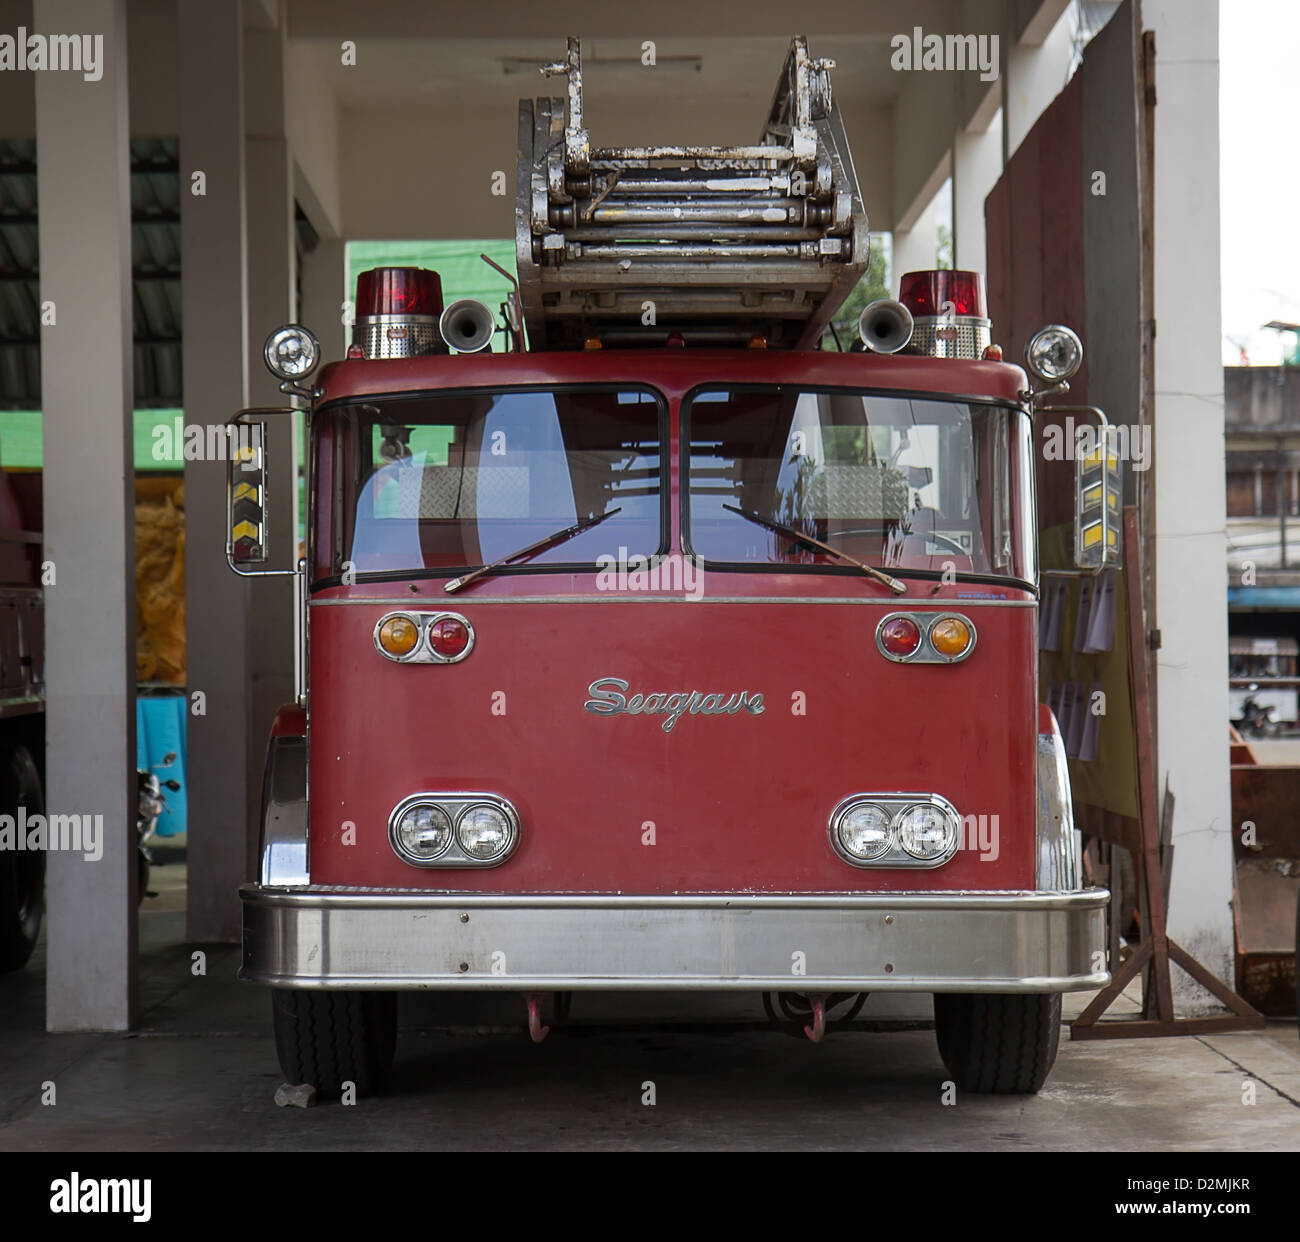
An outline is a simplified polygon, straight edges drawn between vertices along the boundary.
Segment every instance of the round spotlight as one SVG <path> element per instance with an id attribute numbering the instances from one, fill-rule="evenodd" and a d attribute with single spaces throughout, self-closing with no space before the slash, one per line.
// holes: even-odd
<path id="1" fill-rule="evenodd" d="M 411 862 L 426 863 L 437 858 L 446 851 L 452 840 L 452 825 L 449 817 L 441 807 L 430 803 L 416 803 L 406 809 L 395 826 L 394 843 L 398 853 Z"/>
<path id="2" fill-rule="evenodd" d="M 1077 334 L 1063 325 L 1053 324 L 1040 329 L 1030 340 L 1026 349 L 1026 360 L 1028 368 L 1036 377 L 1044 382 L 1054 384 L 1068 380 L 1076 374 L 1083 360 L 1083 346 Z"/>
<path id="3" fill-rule="evenodd" d="M 500 808 L 484 803 L 479 803 L 470 807 L 462 814 L 457 829 L 457 839 L 462 850 L 470 857 L 480 861 L 488 861 L 504 855 L 512 844 L 513 828 L 508 816 Z"/>
<path id="4" fill-rule="evenodd" d="M 309 330 L 299 325 L 286 325 L 272 332 L 267 339 L 264 349 L 264 359 L 269 371 L 277 378 L 288 381 L 300 380 L 310 375 L 320 361 L 320 344 Z"/>
<path id="5" fill-rule="evenodd" d="M 840 820 L 836 831 L 843 849 L 855 859 L 868 860 L 877 858 L 887 852 L 891 845 L 890 816 L 881 808 L 869 802 L 852 807 Z"/>
<path id="6" fill-rule="evenodd" d="M 955 852 L 958 842 L 959 823 L 941 808 L 932 804 L 919 804 L 908 808 L 897 820 L 898 842 L 908 854 L 921 861 L 932 862 L 943 858 Z"/>

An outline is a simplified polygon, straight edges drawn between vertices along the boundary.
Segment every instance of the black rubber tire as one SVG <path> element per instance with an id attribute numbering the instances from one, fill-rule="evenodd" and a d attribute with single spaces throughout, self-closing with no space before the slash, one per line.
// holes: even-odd
<path id="1" fill-rule="evenodd" d="M 376 1092 L 394 1059 L 397 1027 L 397 995 L 391 992 L 344 992 L 272 989 L 272 1009 L 276 1051 L 284 1077 L 291 1085 L 312 1084 L 322 1098 L 340 1096 L 345 1082 L 354 1082 L 358 1097 Z"/>
<path id="2" fill-rule="evenodd" d="M 137 844 L 137 906 L 141 905 L 147 894 L 151 870 L 149 860 Z"/>
<path id="3" fill-rule="evenodd" d="M 1061 996 L 1057 994 L 1006 995 L 962 994 L 936 994 L 934 998 L 936 1035 L 940 1053 L 958 1089 L 975 1093 L 1030 1094 L 1040 1091 L 1052 1068 L 1058 1051 L 1061 1020 Z"/>
<path id="4" fill-rule="evenodd" d="M 39 936 L 43 913 L 46 858 L 44 851 L 0 850 L 0 972 L 14 971 L 25 965 L 34 950 Z M 44 813 L 44 803 L 39 771 L 27 747 L 19 745 L 11 749 L 0 770 L 0 812 L 16 818 L 20 804 L 32 813 Z"/>

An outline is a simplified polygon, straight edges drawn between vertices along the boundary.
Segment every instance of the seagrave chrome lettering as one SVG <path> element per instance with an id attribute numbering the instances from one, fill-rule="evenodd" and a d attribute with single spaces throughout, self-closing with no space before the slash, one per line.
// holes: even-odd
<path id="1" fill-rule="evenodd" d="M 584 704 L 585 710 L 597 715 L 663 715 L 662 732 L 670 733 L 683 715 L 735 715 L 742 712 L 757 716 L 764 713 L 764 695 L 760 692 L 705 693 L 695 690 L 673 693 L 663 692 L 639 693 L 628 696 L 629 684 L 626 680 L 614 677 L 600 677 L 588 686 L 589 699 Z"/>

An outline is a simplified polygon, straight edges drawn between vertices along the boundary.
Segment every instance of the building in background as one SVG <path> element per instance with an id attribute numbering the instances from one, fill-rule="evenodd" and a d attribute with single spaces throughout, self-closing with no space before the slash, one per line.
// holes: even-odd
<path id="1" fill-rule="evenodd" d="M 1230 700 L 1233 719 L 1239 718 L 1247 696 L 1252 694 L 1261 707 L 1272 707 L 1274 720 L 1287 727 L 1295 727 L 1297 690 L 1293 654 L 1300 639 L 1300 365 L 1224 367 L 1227 525 L 1227 560 L 1230 650 Z"/>

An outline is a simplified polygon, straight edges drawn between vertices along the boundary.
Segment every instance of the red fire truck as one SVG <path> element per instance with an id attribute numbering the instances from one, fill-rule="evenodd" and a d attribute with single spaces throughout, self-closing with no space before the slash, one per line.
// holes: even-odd
<path id="1" fill-rule="evenodd" d="M 289 572 L 301 584 L 304 685 L 275 721 L 267 762 L 259 880 L 244 887 L 243 979 L 271 986 L 277 1048 L 285 1076 L 326 1093 L 374 1088 L 394 1054 L 396 996 L 410 990 L 517 992 L 535 1039 L 581 990 L 748 990 L 815 1040 L 872 992 L 930 993 L 947 1074 L 964 1090 L 1030 1093 L 1041 1087 L 1057 1052 L 1061 993 L 1105 985 L 1104 890 L 1083 888 L 1062 742 L 1036 683 L 1037 569 L 1031 410 L 1039 395 L 991 342 L 981 277 L 951 270 L 907 274 L 900 299 L 867 308 L 854 349 L 823 349 L 826 325 L 867 267 L 868 228 L 825 62 L 794 40 L 759 143 L 749 148 L 592 148 L 584 127 L 579 45 L 543 72 L 567 78 L 565 95 L 520 103 L 516 280 L 499 316 L 480 303 L 443 304 L 436 273 L 380 268 L 360 276 L 353 345 L 313 379 L 320 347 L 295 324 L 268 339 L 267 364 L 309 406 L 309 547 L 298 567 L 270 569 L 262 440 L 254 433 L 231 476 L 228 556 L 238 573 Z M 1054 326 L 1035 339 L 1030 370 L 1058 391 L 1079 360 L 1077 337 Z M 252 410 L 235 417 L 257 431 L 277 412 Z M 1097 536 L 1080 525 L 1083 560 Z"/>

